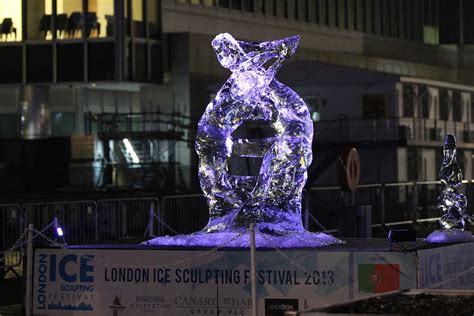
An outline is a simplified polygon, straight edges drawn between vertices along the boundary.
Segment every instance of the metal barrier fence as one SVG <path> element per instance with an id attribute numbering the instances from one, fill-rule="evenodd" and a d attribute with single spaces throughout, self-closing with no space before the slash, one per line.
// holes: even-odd
<path id="1" fill-rule="evenodd" d="M 66 241 L 72 244 L 79 244 L 92 243 L 98 241 L 97 234 L 97 206 L 95 201 L 88 200 L 84 201 L 65 201 L 41 203 L 29 203 L 24 205 L 25 219 L 25 223 L 31 223 L 39 229 L 46 227 L 52 223 L 53 219 L 57 218 L 61 226 L 67 229 L 67 234 Z M 55 228 L 51 224 L 51 231 Z M 34 241 L 37 243 L 41 241 Z"/>
<path id="2" fill-rule="evenodd" d="M 440 215 L 437 208 L 437 198 L 442 189 L 439 181 L 425 181 L 423 182 L 414 182 L 360 185 L 354 193 L 343 192 L 339 187 L 320 187 L 312 188 L 306 193 L 307 202 L 306 206 L 311 216 L 317 219 L 322 225 L 328 229 L 333 229 L 337 227 L 336 218 L 337 209 L 346 204 L 365 205 L 372 205 L 372 224 L 383 224 L 391 222 L 412 221 L 417 219 L 438 217 Z M 463 190 L 469 201 L 473 201 L 474 195 L 474 182 L 470 181 L 464 181 Z M 468 203 L 469 212 L 472 214 L 474 210 L 474 204 Z M 310 225 L 311 230 L 315 229 L 320 230 L 320 228 L 314 225 Z"/>
<path id="3" fill-rule="evenodd" d="M 22 221 L 22 209 L 20 205 L 16 204 L 0 204 L 0 280 L 4 278 L 5 274 L 9 271 L 14 271 L 13 269 L 21 265 L 22 263 L 22 254 L 21 249 L 7 252 L 4 251 L 9 250 L 18 239 L 23 232 Z"/>
<path id="4" fill-rule="evenodd" d="M 199 194 L 194 195 L 176 196 L 168 196 L 163 198 L 159 215 L 161 221 L 165 223 L 165 225 L 161 224 L 159 233 L 163 235 L 174 235 L 177 233 L 183 234 L 195 232 L 205 227 L 209 218 L 209 212 L 206 200 L 203 195 Z"/>
<path id="5" fill-rule="evenodd" d="M 97 204 L 98 210 L 98 241 L 109 241 L 122 239 L 143 237 L 144 233 L 148 231 L 153 235 L 153 229 L 155 218 L 153 215 L 159 206 L 159 202 L 157 198 L 151 197 L 145 198 L 129 198 L 119 199 L 99 200 Z"/>

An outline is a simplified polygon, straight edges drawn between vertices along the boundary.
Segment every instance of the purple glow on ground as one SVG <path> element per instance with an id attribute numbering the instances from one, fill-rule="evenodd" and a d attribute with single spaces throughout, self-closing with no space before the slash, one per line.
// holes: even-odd
<path id="1" fill-rule="evenodd" d="M 245 248 L 250 247 L 250 232 L 224 232 L 210 233 L 200 232 L 187 235 L 170 236 L 158 237 L 143 243 L 145 245 L 176 246 L 197 246 L 216 247 Z M 256 232 L 256 248 L 309 248 L 326 246 L 343 242 L 334 237 L 323 233 L 314 233 L 306 232 L 292 233 L 287 235 L 273 236 Z"/>
<path id="2" fill-rule="evenodd" d="M 455 243 L 474 242 L 474 239 L 470 232 L 466 231 L 437 231 L 439 230 L 432 232 L 425 240 L 425 241 L 433 243 Z"/>

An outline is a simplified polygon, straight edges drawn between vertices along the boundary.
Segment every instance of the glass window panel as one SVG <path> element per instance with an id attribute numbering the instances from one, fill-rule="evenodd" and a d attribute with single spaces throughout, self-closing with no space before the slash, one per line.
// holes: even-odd
<path id="1" fill-rule="evenodd" d="M 470 102 L 471 108 L 471 123 L 474 123 L 474 94 L 471 94 L 471 98 Z M 474 164 L 473 166 L 473 174 L 474 172 Z M 474 177 L 473 178 L 474 180 Z"/>
<path id="2" fill-rule="evenodd" d="M 160 29 L 159 28 L 159 5 L 157 0 L 147 0 L 147 14 L 149 33 L 149 37 L 152 38 L 157 39 L 160 37 L 159 34 Z"/>
<path id="3" fill-rule="evenodd" d="M 403 116 L 406 117 L 413 117 L 414 113 L 414 87 L 409 85 L 404 85 L 403 88 Z"/>
<path id="4" fill-rule="evenodd" d="M 218 0 L 218 6 L 221 7 L 225 8 L 229 8 L 229 0 Z"/>
<path id="5" fill-rule="evenodd" d="M 111 81 L 115 79 L 115 58 L 114 43 L 107 42 L 101 43 L 103 42 L 91 42 L 88 46 L 88 77 L 89 81 Z"/>
<path id="6" fill-rule="evenodd" d="M 429 118 L 430 108 L 430 99 L 431 99 L 429 91 L 427 87 L 425 86 L 420 86 L 418 89 L 419 100 L 420 112 L 420 117 L 424 119 L 428 119 Z"/>
<path id="7" fill-rule="evenodd" d="M 450 105 L 450 99 L 449 94 L 447 90 L 440 90 L 439 93 L 439 119 L 442 120 L 447 120 L 449 119 Z"/>
<path id="8" fill-rule="evenodd" d="M 51 119 L 51 132 L 53 136 L 72 136 L 75 132 L 75 113 L 57 112 L 52 112 Z"/>
<path id="9" fill-rule="evenodd" d="M 159 44 L 153 44 L 150 51 L 151 55 L 151 76 L 150 81 L 154 83 L 161 83 L 163 79 L 163 49 L 161 45 Z"/>
<path id="10" fill-rule="evenodd" d="M 69 43 L 67 44 L 58 44 L 57 49 L 57 80 L 62 82 L 79 81 L 84 81 L 83 44 Z"/>
<path id="11" fill-rule="evenodd" d="M 0 19 L 1 41 L 22 41 L 22 1 L 18 0 L 0 0 Z"/>
<path id="12" fill-rule="evenodd" d="M 142 82 L 146 82 L 147 80 L 147 61 L 146 44 L 142 44 L 136 43 L 135 46 L 135 80 L 133 81 Z"/>
<path id="13" fill-rule="evenodd" d="M 133 36 L 136 37 L 145 37 L 145 28 L 144 24 L 143 7 L 143 0 L 132 0 L 132 22 Z"/>
<path id="14" fill-rule="evenodd" d="M 33 45 L 27 46 L 27 63 L 26 67 L 27 71 L 27 82 L 51 82 L 53 79 L 52 47 L 50 44 L 49 44 L 45 45 Z"/>
<path id="15" fill-rule="evenodd" d="M 26 7 L 27 21 L 27 33 L 26 35 L 28 39 L 52 39 L 52 20 L 51 16 L 52 8 L 52 0 L 31 0 L 26 2 L 27 8 Z"/>
<path id="16" fill-rule="evenodd" d="M 254 2 L 251 0 L 243 0 L 243 10 L 249 12 L 253 12 L 254 10 Z M 286 13 L 286 9 L 285 7 L 285 11 Z M 286 6 L 286 3 L 285 4 Z"/>
<path id="17" fill-rule="evenodd" d="M 57 0 L 57 14 L 55 20 L 56 35 L 58 39 L 64 39 L 81 38 L 82 36 L 83 11 L 82 4 L 82 0 Z"/>
<path id="18" fill-rule="evenodd" d="M 9 46 L 0 47 L 0 56 L 3 56 L 0 59 L 0 73 L 2 74 L 0 77 L 0 83 L 18 83 L 22 82 L 22 55 L 23 57 L 22 47 L 19 45 L 12 46 L 8 45 Z"/>
<path id="19" fill-rule="evenodd" d="M 461 93 L 457 91 L 453 92 L 453 121 L 458 121 L 458 122 L 462 121 L 463 111 L 463 105 Z"/>
<path id="20" fill-rule="evenodd" d="M 19 136 L 19 116 L 16 114 L 3 114 L 1 115 L 0 116 L 0 137 L 14 137 Z"/>
<path id="21" fill-rule="evenodd" d="M 113 37 L 114 13 L 114 0 L 87 0 L 87 13 L 85 13 L 84 18 L 86 36 L 93 37 Z"/>

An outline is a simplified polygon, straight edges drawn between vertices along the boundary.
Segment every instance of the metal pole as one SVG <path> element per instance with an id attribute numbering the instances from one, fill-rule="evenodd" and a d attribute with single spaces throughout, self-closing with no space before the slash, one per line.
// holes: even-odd
<path id="1" fill-rule="evenodd" d="M 381 200 L 381 224 L 384 225 L 385 225 L 385 186 L 383 183 L 381 187 L 381 192 L 380 196 Z"/>
<path id="2" fill-rule="evenodd" d="M 154 205 L 153 201 L 150 205 L 149 216 L 149 237 L 153 237 L 154 235 L 154 229 L 153 225 L 154 219 Z"/>
<path id="3" fill-rule="evenodd" d="M 310 192 L 309 190 L 305 192 L 304 197 L 304 203 L 305 207 L 304 214 L 304 226 L 305 230 L 308 230 L 309 228 L 309 200 Z"/>
<path id="4" fill-rule="evenodd" d="M 251 262 L 251 278 L 252 300 L 252 316 L 257 316 L 257 292 L 256 285 L 257 287 L 256 280 L 256 256 L 255 235 L 255 223 L 250 223 L 250 230 Z"/>
<path id="5" fill-rule="evenodd" d="M 29 316 L 32 312 L 32 297 L 33 275 L 33 224 L 28 224 L 27 241 L 27 246 L 26 277 L 26 285 L 25 306 L 25 315 Z"/>

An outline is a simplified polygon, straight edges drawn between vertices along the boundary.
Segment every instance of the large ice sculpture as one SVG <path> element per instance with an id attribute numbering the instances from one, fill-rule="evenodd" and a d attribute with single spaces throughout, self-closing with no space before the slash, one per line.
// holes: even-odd
<path id="1" fill-rule="evenodd" d="M 458 165 L 456 154 L 456 138 L 452 135 L 446 135 L 444 139 L 443 155 L 443 159 L 439 174 L 442 190 L 438 198 L 438 208 L 442 214 L 439 221 L 442 231 L 435 231 L 426 238 L 431 242 L 455 242 L 470 241 L 472 238 L 470 232 L 464 232 L 465 224 L 465 219 L 471 217 L 466 213 L 467 205 L 467 199 L 460 191 L 462 183 L 463 177 L 462 171 Z"/>
<path id="2" fill-rule="evenodd" d="M 254 43 L 235 40 L 230 34 L 224 33 L 215 37 L 211 44 L 221 65 L 231 71 L 231 75 L 208 106 L 199 122 L 196 143 L 196 151 L 199 157 L 199 173 L 200 183 L 210 209 L 210 218 L 208 224 L 201 232 L 186 236 L 159 237 L 148 244 L 201 245 L 212 246 L 221 244 L 225 239 L 237 238 L 226 246 L 248 246 L 247 226 L 254 221 L 259 234 L 257 238 L 257 246 L 304 247 L 321 246 L 341 242 L 332 236 L 306 232 L 302 225 L 301 214 L 302 191 L 307 177 L 306 171 L 312 160 L 312 150 L 313 124 L 307 107 L 302 99 L 292 90 L 275 79 L 276 74 L 283 62 L 295 53 L 299 40 L 299 35 L 271 42 Z M 232 134 L 244 121 L 267 121 L 274 131 L 274 137 L 262 139 L 233 139 Z M 258 176 L 238 176 L 230 174 L 228 161 L 231 156 L 248 157 L 261 157 L 263 161 Z"/>
<path id="3" fill-rule="evenodd" d="M 294 54 L 299 40 L 298 36 L 272 42 L 252 43 L 237 41 L 229 34 L 220 34 L 211 42 L 221 64 L 232 71 L 232 75 L 225 83 L 214 99 L 207 107 L 199 123 L 196 147 L 200 162 L 199 169 L 200 184 L 209 203 L 210 211 L 210 221 L 206 228 L 207 232 L 224 231 L 246 226 L 254 220 L 261 231 L 276 233 L 303 230 L 301 219 L 301 200 L 302 190 L 306 180 L 306 170 L 312 159 L 312 150 L 313 124 L 305 102 L 293 91 L 273 78 L 283 62 Z M 246 120 L 267 120 L 275 132 L 275 137 L 264 139 L 235 139 L 230 135 Z M 252 157 L 264 157 L 259 177 L 229 175 L 228 161 L 229 156 Z"/>

